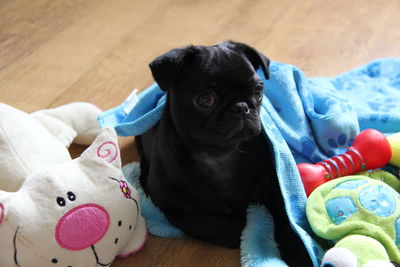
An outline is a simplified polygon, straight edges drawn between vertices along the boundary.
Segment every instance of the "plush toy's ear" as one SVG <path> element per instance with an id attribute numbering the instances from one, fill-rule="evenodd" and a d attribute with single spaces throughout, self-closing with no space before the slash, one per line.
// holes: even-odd
<path id="1" fill-rule="evenodd" d="M 96 138 L 92 144 L 83 153 L 80 158 L 83 159 L 94 159 L 103 161 L 109 163 L 118 168 L 121 168 L 121 162 L 120 151 L 118 145 L 118 138 L 116 133 L 114 129 L 110 127 L 107 127 L 102 129 L 100 133 Z"/>
<path id="2" fill-rule="evenodd" d="M 160 56 L 150 63 L 149 66 L 152 72 L 154 79 L 158 84 L 162 90 L 167 91 L 171 89 L 176 79 L 179 74 L 190 62 L 194 57 L 196 50 L 194 46 L 188 46 L 188 47 L 176 49 L 171 50 Z"/>
<path id="3" fill-rule="evenodd" d="M 246 44 L 237 42 L 229 41 L 226 42 L 222 44 L 225 45 L 230 49 L 241 54 L 247 58 L 250 62 L 256 71 L 259 67 L 261 67 L 266 79 L 269 79 L 269 68 L 270 60 L 264 55 L 255 49 L 251 47 Z"/>

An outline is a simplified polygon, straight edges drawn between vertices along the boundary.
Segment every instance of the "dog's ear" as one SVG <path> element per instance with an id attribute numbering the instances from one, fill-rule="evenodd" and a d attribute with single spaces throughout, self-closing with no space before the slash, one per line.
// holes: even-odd
<path id="1" fill-rule="evenodd" d="M 162 90 L 167 91 L 172 88 L 178 76 L 185 67 L 187 67 L 190 62 L 193 59 L 196 52 L 195 48 L 193 46 L 189 46 L 184 48 L 174 49 L 169 51 L 156 58 L 156 59 L 149 64 L 154 80 L 156 81 Z"/>
<path id="2" fill-rule="evenodd" d="M 269 68 L 270 60 L 264 55 L 255 49 L 246 44 L 237 42 L 229 41 L 226 42 L 222 44 L 225 45 L 230 49 L 243 55 L 248 59 L 256 71 L 259 67 L 261 67 L 266 79 L 269 79 Z"/>

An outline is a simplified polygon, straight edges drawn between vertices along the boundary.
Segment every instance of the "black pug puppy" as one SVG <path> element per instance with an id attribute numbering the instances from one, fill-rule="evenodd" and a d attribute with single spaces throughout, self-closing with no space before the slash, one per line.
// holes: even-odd
<path id="1" fill-rule="evenodd" d="M 177 227 L 189 236 L 233 248 L 239 247 L 241 234 L 246 222 L 246 209 L 250 203 L 263 203 L 274 217 L 275 229 L 275 237 L 280 247 L 282 256 L 290 266 L 311 266 L 307 252 L 299 238 L 290 227 L 276 176 L 272 151 L 267 137 L 262 134 L 259 112 L 263 95 L 264 83 L 255 71 L 260 67 L 266 78 L 269 79 L 269 59 L 246 44 L 229 41 L 213 46 L 192 46 L 172 50 L 156 58 L 150 65 L 153 77 L 163 91 L 168 92 L 166 106 L 161 120 L 143 135 L 137 137 L 137 145 L 141 158 L 141 185 L 146 193 L 165 215 L 169 222 Z"/>

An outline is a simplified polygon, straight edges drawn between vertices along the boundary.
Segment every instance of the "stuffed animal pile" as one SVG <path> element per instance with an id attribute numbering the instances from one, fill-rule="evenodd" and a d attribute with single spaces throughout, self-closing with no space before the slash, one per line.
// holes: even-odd
<path id="1" fill-rule="evenodd" d="M 100 110 L 94 106 L 86 103 L 74 103 L 54 109 L 44 110 L 29 114 L 4 104 L 0 104 L 0 266 L 16 266 L 20 267 L 43 266 L 109 266 L 117 255 L 127 256 L 139 250 L 144 244 L 146 237 L 145 223 L 141 215 L 137 192 L 125 179 L 121 170 L 121 162 L 117 136 L 112 128 L 99 129 L 96 119 Z M 90 146 L 80 157 L 72 160 L 67 148 L 73 142 Z"/>

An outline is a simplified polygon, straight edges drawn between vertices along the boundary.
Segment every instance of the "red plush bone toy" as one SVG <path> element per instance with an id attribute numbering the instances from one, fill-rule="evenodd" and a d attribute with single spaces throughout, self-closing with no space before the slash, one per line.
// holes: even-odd
<path id="1" fill-rule="evenodd" d="M 330 180 L 338 177 L 350 175 L 361 171 L 379 168 L 385 165 L 390 161 L 392 154 L 391 148 L 389 142 L 383 134 L 376 130 L 370 129 L 363 131 L 356 137 L 352 146 L 343 154 L 329 158 L 315 164 L 302 163 L 297 165 L 307 196 L 309 196 L 316 187 Z"/>

